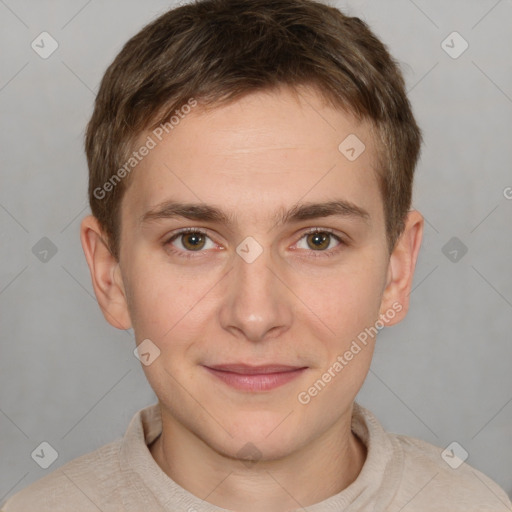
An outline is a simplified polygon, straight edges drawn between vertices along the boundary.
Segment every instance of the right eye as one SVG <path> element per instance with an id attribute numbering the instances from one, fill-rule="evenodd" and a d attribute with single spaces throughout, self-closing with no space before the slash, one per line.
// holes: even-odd
<path id="1" fill-rule="evenodd" d="M 165 246 L 172 246 L 171 251 L 176 253 L 185 252 L 200 252 L 204 249 L 210 249 L 215 248 L 215 244 L 206 233 L 205 231 L 198 228 L 184 228 L 175 233 L 168 239 L 164 243 Z M 208 240 L 210 241 L 210 245 L 208 247 Z"/>

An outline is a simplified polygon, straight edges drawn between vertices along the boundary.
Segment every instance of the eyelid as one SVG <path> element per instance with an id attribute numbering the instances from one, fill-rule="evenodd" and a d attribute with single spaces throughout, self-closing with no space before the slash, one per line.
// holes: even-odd
<path id="1" fill-rule="evenodd" d="M 326 232 L 337 236 L 341 238 L 341 236 L 336 233 L 334 229 L 330 228 L 322 227 L 310 227 L 312 228 L 307 228 L 303 233 L 302 235 L 307 234 L 319 232 Z"/>

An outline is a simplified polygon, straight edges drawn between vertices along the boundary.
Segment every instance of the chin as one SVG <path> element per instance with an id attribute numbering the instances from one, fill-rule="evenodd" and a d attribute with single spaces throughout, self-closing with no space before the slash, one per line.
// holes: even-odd
<path id="1" fill-rule="evenodd" d="M 285 457 L 299 447 L 305 433 L 291 418 L 292 414 L 287 417 L 287 413 L 268 413 L 260 413 L 259 417 L 255 414 L 245 415 L 231 422 L 227 421 L 223 424 L 230 426 L 225 429 L 234 437 L 224 436 L 217 449 L 229 457 L 240 459 L 250 458 L 252 454 L 260 460 L 273 460 Z"/>

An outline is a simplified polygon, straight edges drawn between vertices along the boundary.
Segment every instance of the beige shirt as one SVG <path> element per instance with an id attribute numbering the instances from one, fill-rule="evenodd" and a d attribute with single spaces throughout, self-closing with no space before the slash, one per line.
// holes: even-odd
<path id="1" fill-rule="evenodd" d="M 311 512 L 444 512 L 501 512 L 512 511 L 511 502 L 503 490 L 489 478 L 465 463 L 453 470 L 441 456 L 443 450 L 418 439 L 386 432 L 371 412 L 355 403 L 351 429 L 367 446 L 367 458 L 357 479 L 340 493 L 321 502 L 300 510 Z M 159 512 L 163 511 L 184 512 L 227 512 L 200 499 L 177 484 L 164 473 L 151 456 L 148 446 L 161 433 L 161 419 L 159 407 L 155 404 L 139 411 L 130 422 L 124 437 L 69 462 L 11 497 L 1 510 L 5 512 Z"/>

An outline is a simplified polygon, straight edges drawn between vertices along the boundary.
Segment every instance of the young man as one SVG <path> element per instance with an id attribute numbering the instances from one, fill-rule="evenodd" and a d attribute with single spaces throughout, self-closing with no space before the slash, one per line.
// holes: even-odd
<path id="1" fill-rule="evenodd" d="M 136 414 L 123 438 L 70 462 L 11 498 L 3 511 L 175 511 L 192 512 L 234 510 L 242 512 L 322 511 L 511 511 L 510 499 L 493 481 L 464 463 L 454 470 L 441 457 L 442 450 L 417 439 L 386 433 L 370 412 L 353 402 L 368 372 L 378 331 L 405 318 L 423 227 L 422 215 L 410 209 L 413 174 L 420 146 L 420 133 L 411 112 L 400 72 L 382 44 L 359 19 L 346 17 L 335 9 L 307 0 L 205 0 L 169 11 L 130 40 L 106 72 L 87 133 L 86 147 L 90 172 L 90 203 L 93 214 L 82 221 L 81 239 L 98 301 L 107 321 L 121 330 L 133 327 L 144 371 L 159 401 Z"/>

